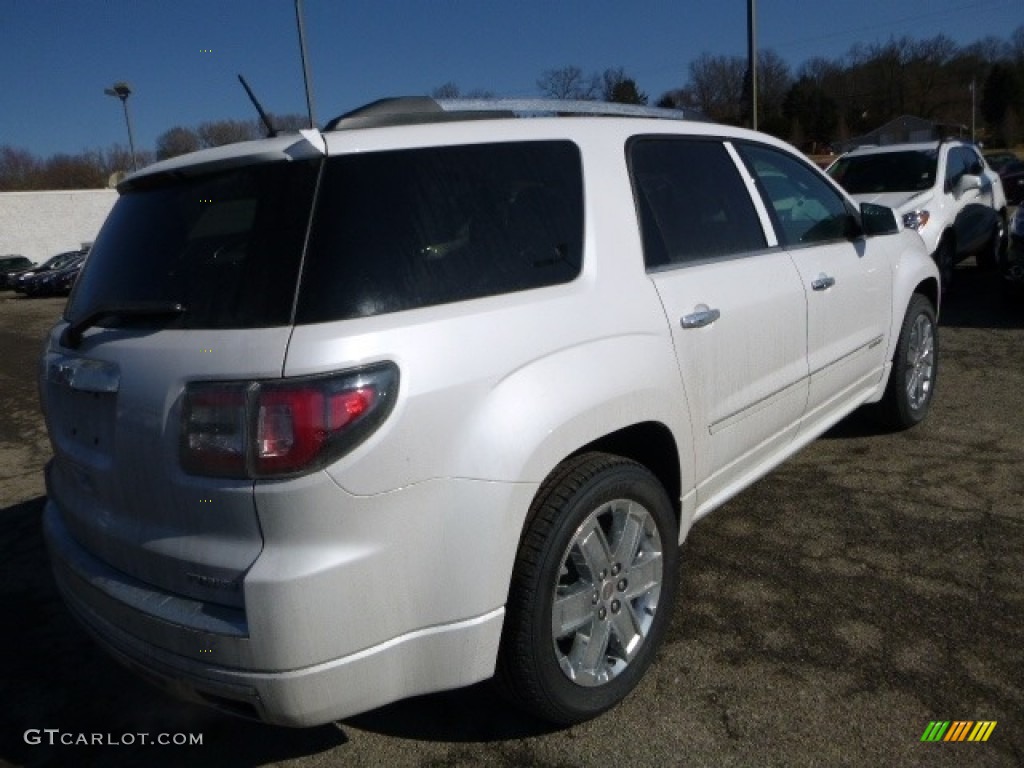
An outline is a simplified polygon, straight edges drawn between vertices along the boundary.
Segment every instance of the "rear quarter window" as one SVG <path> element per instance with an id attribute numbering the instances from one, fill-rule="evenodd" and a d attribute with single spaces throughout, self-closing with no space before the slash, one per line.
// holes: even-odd
<path id="1" fill-rule="evenodd" d="M 303 272 L 296 317 L 297 323 L 314 323 L 374 315 L 571 282 L 581 271 L 583 242 L 583 200 L 581 162 L 578 148 L 569 141 L 543 141 L 413 149 L 346 155 L 327 160 Z"/>

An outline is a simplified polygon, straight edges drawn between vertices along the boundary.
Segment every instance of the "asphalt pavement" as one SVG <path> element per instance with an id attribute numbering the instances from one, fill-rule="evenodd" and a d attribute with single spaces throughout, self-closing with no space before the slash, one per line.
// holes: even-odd
<path id="1" fill-rule="evenodd" d="M 667 642 L 643 682 L 624 704 L 596 720 L 570 729 L 554 729 L 510 710 L 486 685 L 402 702 L 333 725 L 292 731 L 251 723 L 170 699 L 109 659 L 68 614 L 55 591 L 41 534 L 42 468 L 49 455 L 33 381 L 40 340 L 63 306 L 60 299 L 28 300 L 0 292 L 0 604 L 7 629 L 0 636 L 0 765 L 35 766 L 424 766 L 1024 766 L 1024 302 L 1001 299 L 995 277 L 967 265 L 957 270 L 957 284 L 941 314 L 938 392 L 928 421 L 899 435 L 879 432 L 868 413 L 859 412 L 694 527 L 681 552 L 681 588 Z M 986 741 L 921 741 L 935 722 L 994 722 Z"/>

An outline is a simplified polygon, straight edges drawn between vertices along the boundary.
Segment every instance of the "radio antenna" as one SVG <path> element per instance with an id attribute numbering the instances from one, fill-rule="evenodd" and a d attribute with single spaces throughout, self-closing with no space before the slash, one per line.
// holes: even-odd
<path id="1" fill-rule="evenodd" d="M 238 78 L 258 113 L 260 118 L 267 130 L 267 138 L 277 136 L 277 131 L 271 122 L 268 116 L 247 82 L 241 74 L 238 74 Z"/>
<path id="2" fill-rule="evenodd" d="M 309 129 L 316 129 L 316 123 L 313 103 L 311 79 L 307 62 L 307 54 L 302 4 L 302 0 L 295 0 L 295 6 L 300 48 L 300 53 L 303 71 L 308 114 L 309 118 Z"/>

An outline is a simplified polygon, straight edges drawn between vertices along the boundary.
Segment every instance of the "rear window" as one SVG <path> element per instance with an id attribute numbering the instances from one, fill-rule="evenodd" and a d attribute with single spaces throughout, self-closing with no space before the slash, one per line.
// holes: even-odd
<path id="1" fill-rule="evenodd" d="M 247 328 L 285 325 L 290 323 L 302 253 L 320 161 L 313 161 L 263 163 L 199 177 L 139 179 L 140 186 L 120 196 L 97 238 L 67 310 L 67 318 L 74 322 L 101 308 L 123 306 L 141 302 L 180 303 L 186 309 L 168 323 L 177 328 Z M 117 323 L 116 316 L 102 322 L 107 325 Z"/>
<path id="2" fill-rule="evenodd" d="M 305 264 L 296 317 L 297 323 L 313 323 L 367 316 L 553 285 L 573 280 L 582 269 L 583 205 L 581 164 L 577 146 L 564 140 L 428 148 L 346 155 L 327 160 Z"/>

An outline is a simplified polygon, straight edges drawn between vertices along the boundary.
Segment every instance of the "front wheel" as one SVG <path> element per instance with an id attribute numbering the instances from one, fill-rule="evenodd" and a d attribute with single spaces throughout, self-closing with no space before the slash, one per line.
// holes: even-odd
<path id="1" fill-rule="evenodd" d="M 940 242 L 934 254 L 934 258 L 940 274 L 940 290 L 944 296 L 949 290 L 952 284 L 954 272 L 955 250 L 952 240 L 948 236 L 944 236 Z"/>
<path id="2" fill-rule="evenodd" d="M 994 227 L 990 238 L 986 245 L 976 256 L 976 262 L 978 267 L 983 270 L 989 270 L 1002 265 L 1004 249 L 1005 227 L 1001 215 L 998 221 Z"/>
<path id="3" fill-rule="evenodd" d="M 925 418 L 933 398 L 938 369 L 938 350 L 936 317 L 933 304 L 922 294 L 914 294 L 908 306 L 901 328 L 885 393 L 881 402 L 881 411 L 886 425 L 897 430 L 906 429 L 919 423 Z"/>
<path id="4" fill-rule="evenodd" d="M 671 502 L 658 480 L 643 466 L 621 457 L 591 452 L 567 461 L 543 484 L 533 504 L 514 568 L 498 661 L 497 680 L 503 692 L 524 709 L 553 723 L 570 724 L 592 718 L 621 701 L 636 685 L 651 662 L 669 623 L 677 585 L 678 528 Z"/>

